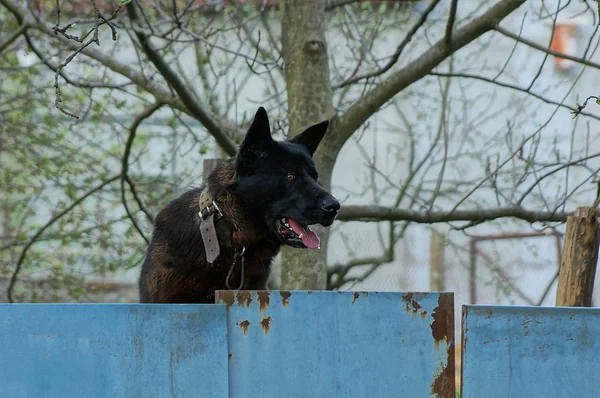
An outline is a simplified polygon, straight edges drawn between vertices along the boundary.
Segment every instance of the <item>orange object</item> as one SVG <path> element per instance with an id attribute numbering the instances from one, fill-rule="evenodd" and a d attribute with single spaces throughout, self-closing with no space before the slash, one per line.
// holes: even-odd
<path id="1" fill-rule="evenodd" d="M 576 56 L 577 47 L 576 36 L 577 25 L 566 23 L 556 23 L 550 47 L 551 50 L 568 55 Z M 570 60 L 559 57 L 555 57 L 555 69 L 561 71 L 565 71 L 570 69 L 575 66 L 575 61 Z"/>

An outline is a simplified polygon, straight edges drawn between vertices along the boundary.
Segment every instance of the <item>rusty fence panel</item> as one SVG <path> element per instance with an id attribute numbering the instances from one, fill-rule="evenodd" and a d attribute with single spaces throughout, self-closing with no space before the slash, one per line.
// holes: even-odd
<path id="1" fill-rule="evenodd" d="M 600 398 L 600 309 L 596 308 L 493 306 L 463 306 L 462 349 L 462 398 L 532 398 L 536 397 L 569 398 Z"/>
<path id="2" fill-rule="evenodd" d="M 223 291 L 217 293 L 217 302 L 226 304 L 227 312 L 229 355 L 229 385 L 230 397 L 416 397 L 454 398 L 454 310 L 452 293 L 408 293 L 277 291 L 239 292 Z"/>
<path id="3" fill-rule="evenodd" d="M 71 397 L 105 397 L 109 398 L 132 397 L 228 397 L 226 319 L 225 306 L 219 305 L 37 304 L 7 304 L 0 307 L 0 397 L 64 398 Z"/>

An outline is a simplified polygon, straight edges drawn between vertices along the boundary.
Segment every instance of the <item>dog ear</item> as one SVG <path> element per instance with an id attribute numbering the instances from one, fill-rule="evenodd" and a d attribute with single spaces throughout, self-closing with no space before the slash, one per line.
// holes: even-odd
<path id="1" fill-rule="evenodd" d="M 256 160 L 264 156 L 266 152 L 266 146 L 274 141 L 271 135 L 269 121 L 267 113 L 263 107 L 259 107 L 251 124 L 239 148 L 236 163 L 236 173 L 243 175 L 252 172 L 256 164 Z"/>
<path id="2" fill-rule="evenodd" d="M 301 133 L 297 135 L 288 141 L 293 143 L 302 145 L 306 147 L 309 151 L 312 156 L 323 138 L 327 130 L 329 124 L 328 120 L 319 123 L 311 126 Z"/>
<path id="3" fill-rule="evenodd" d="M 267 144 L 273 142 L 273 139 L 271 135 L 270 126 L 268 116 L 266 111 L 263 107 L 259 107 L 256 113 L 252 123 L 246 133 L 245 137 L 240 146 L 240 153 L 250 150 L 254 152 L 258 151 Z"/>

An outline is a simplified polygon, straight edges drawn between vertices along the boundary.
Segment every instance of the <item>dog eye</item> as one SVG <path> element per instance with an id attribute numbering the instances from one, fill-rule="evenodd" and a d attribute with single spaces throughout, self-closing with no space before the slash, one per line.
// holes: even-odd
<path id="1" fill-rule="evenodd" d="M 290 181 L 295 181 L 296 179 L 296 174 L 294 173 L 288 173 L 286 176 L 286 178 Z"/>

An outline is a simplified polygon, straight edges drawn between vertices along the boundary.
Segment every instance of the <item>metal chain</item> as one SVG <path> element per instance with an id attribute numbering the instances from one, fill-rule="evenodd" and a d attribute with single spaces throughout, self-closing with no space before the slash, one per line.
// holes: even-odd
<path id="1" fill-rule="evenodd" d="M 228 290 L 240 290 L 243 288 L 245 275 L 245 260 L 244 256 L 245 250 L 245 246 L 243 246 L 241 252 L 235 252 L 234 254 L 233 261 L 227 276 L 226 281 L 226 286 Z M 239 287 L 236 289 L 232 289 L 230 283 L 230 279 L 232 275 L 239 257 L 241 257 L 241 278 Z"/>

